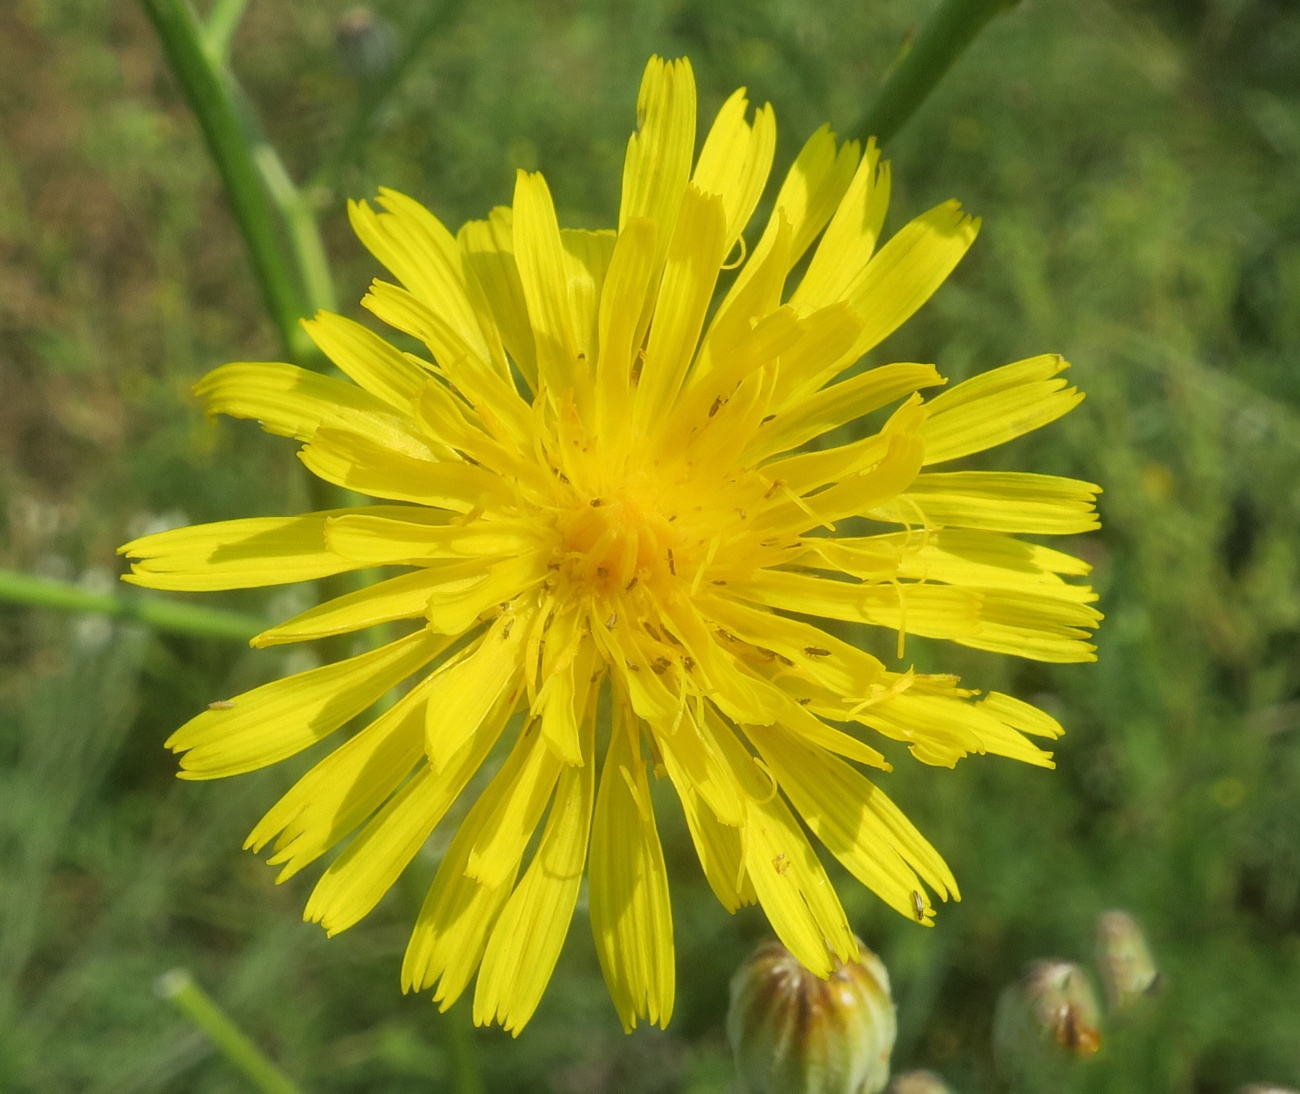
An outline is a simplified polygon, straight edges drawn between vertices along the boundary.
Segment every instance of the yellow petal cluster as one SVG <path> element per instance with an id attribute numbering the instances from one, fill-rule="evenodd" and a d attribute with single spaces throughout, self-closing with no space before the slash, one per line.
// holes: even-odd
<path id="1" fill-rule="evenodd" d="M 896 911 L 929 926 L 932 899 L 958 896 L 948 866 L 860 767 L 889 768 L 872 735 L 903 743 L 920 762 L 950 766 L 969 753 L 992 753 L 1050 767 L 1036 740 L 1060 735 L 1056 721 L 1021 701 L 886 663 L 822 629 L 824 618 L 871 626 L 912 634 L 1053 662 L 1090 661 L 1098 619 L 1081 560 L 1018 537 L 1095 529 L 1094 485 L 1054 476 L 945 467 L 1053 421 L 1080 402 L 1054 354 L 1023 360 L 950 387 L 931 364 L 854 365 L 932 296 L 974 241 L 979 224 L 948 201 L 880 243 L 891 178 L 876 149 L 815 132 L 780 185 L 767 225 L 747 249 L 742 234 L 765 188 L 775 149 L 775 116 L 733 94 L 695 154 L 696 95 L 690 64 L 654 59 L 646 70 L 627 154 L 617 232 L 563 229 L 543 177 L 520 172 L 512 204 L 451 234 L 425 207 L 391 190 L 349 209 L 357 234 L 397 281 L 375 281 L 363 304 L 380 320 L 426 345 L 427 358 L 402 352 L 360 323 L 324 313 L 305 328 L 345 378 L 322 377 L 287 364 L 235 363 L 216 369 L 196 387 L 208 407 L 302 442 L 300 459 L 318 477 L 379 500 L 371 507 L 189 527 L 127 543 L 134 582 L 161 589 L 217 590 L 310 580 L 354 570 L 397 566 L 393 575 L 269 629 L 254 645 L 308 641 L 385 624 L 405 636 L 346 660 L 263 686 L 199 714 L 169 739 L 187 779 L 221 778 L 283 760 L 336 732 L 406 678 L 415 682 L 391 707 L 316 764 L 261 820 L 247 842 L 290 877 L 352 836 L 318 880 L 305 914 L 334 934 L 373 909 L 493 754 L 502 759 L 458 826 L 413 931 L 401 981 L 449 1006 L 476 978 L 474 1017 L 519 1031 L 539 1005 L 587 877 L 595 947 L 622 1023 L 669 1022 L 674 1000 L 673 916 L 651 785 L 665 779 L 676 792 L 707 881 L 728 911 L 758 901 L 782 942 L 818 976 L 857 952 L 848 921 L 808 833 Z M 876 412 L 883 417 L 845 442 L 834 431 Z"/>

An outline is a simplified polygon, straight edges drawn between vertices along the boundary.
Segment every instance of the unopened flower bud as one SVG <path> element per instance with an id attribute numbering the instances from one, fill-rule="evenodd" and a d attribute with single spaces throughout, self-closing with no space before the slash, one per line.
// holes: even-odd
<path id="1" fill-rule="evenodd" d="M 888 974 L 878 957 L 859 942 L 859 956 L 856 962 L 839 963 L 825 981 L 804 968 L 784 946 L 774 940 L 758 947 L 732 978 L 727 1029 L 743 1094 L 878 1094 L 888 1081 L 889 1059 L 897 1032 Z"/>
<path id="2" fill-rule="evenodd" d="M 928 1070 L 919 1070 L 906 1073 L 896 1078 L 890 1086 L 887 1094 L 951 1094 L 950 1089 L 938 1075 Z"/>
<path id="3" fill-rule="evenodd" d="M 1079 965 L 1061 960 L 1041 960 L 1031 964 L 1019 981 L 1005 989 L 999 998 L 994 1020 L 994 1050 L 999 1067 L 1011 1076 L 1039 1083 L 1070 1061 L 1096 1053 L 1102 1044 L 1099 1028 L 1100 1008 L 1090 979 Z"/>
<path id="4" fill-rule="evenodd" d="M 1237 1094 L 1298 1094 L 1294 1089 L 1268 1084 L 1252 1084 L 1238 1089 Z"/>
<path id="5" fill-rule="evenodd" d="M 1113 910 L 1100 915 L 1097 926 L 1097 962 L 1110 1007 L 1117 1011 L 1127 1008 L 1141 998 L 1152 993 L 1158 985 L 1159 976 L 1144 934 L 1132 916 L 1123 911 Z"/>
<path id="6" fill-rule="evenodd" d="M 335 38 L 340 59 L 345 70 L 355 79 L 363 83 L 373 81 L 388 71 L 396 58 L 398 46 L 397 34 L 392 24 L 366 7 L 353 7 L 343 13 L 336 26 Z"/>

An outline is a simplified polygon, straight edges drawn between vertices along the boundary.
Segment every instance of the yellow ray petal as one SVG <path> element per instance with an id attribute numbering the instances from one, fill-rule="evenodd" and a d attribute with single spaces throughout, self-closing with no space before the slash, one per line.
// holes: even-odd
<path id="1" fill-rule="evenodd" d="M 923 421 L 925 412 L 921 398 L 918 393 L 896 410 L 880 432 L 840 446 L 799 453 L 776 460 L 764 466 L 763 475 L 779 481 L 795 494 L 804 495 L 830 483 L 849 479 L 874 470 L 882 462 L 894 435 L 916 430 Z"/>
<path id="2" fill-rule="evenodd" d="M 740 828 L 722 824 L 688 781 L 673 778 L 695 849 L 706 879 L 718 900 L 728 912 L 734 913 L 742 906 L 756 903 L 757 897 L 744 870 L 742 860 L 742 840 Z"/>
<path id="3" fill-rule="evenodd" d="M 490 815 L 486 816 L 466 860 L 464 874 L 489 888 L 494 888 L 513 876 L 550 800 L 564 764 L 542 741 L 539 725 L 533 720 L 524 730 L 496 776 L 507 784 Z"/>
<path id="4" fill-rule="evenodd" d="M 617 237 L 601 292 L 598 321 L 598 353 L 596 373 L 597 417 L 597 434 L 611 450 L 618 439 L 626 436 L 626 420 L 630 412 L 630 387 L 634 353 L 640 349 L 648 320 L 652 280 L 656 272 L 657 227 L 654 221 L 643 217 L 627 219 Z"/>
<path id="5" fill-rule="evenodd" d="M 1075 535 L 1098 528 L 1094 505 L 1100 487 L 1080 480 L 1032 473 L 967 471 L 919 475 L 895 503 L 873 508 L 872 517 L 910 524 L 922 521 L 927 524 L 1012 533 Z"/>
<path id="6" fill-rule="evenodd" d="M 579 766 L 567 766 L 560 777 L 551 811 L 536 854 L 524 877 L 506 903 L 488 941 L 476 987 L 474 1002 L 474 1021 L 480 1025 L 496 1020 L 516 1036 L 533 1015 L 557 962 L 577 904 L 589 838 L 594 794 L 594 721 L 587 720 L 581 751 L 587 759 Z"/>
<path id="7" fill-rule="evenodd" d="M 557 619 L 547 635 L 542 672 L 544 683 L 533 706 L 534 711 L 541 711 L 541 737 L 558 757 L 568 764 L 585 763 L 580 744 L 580 729 L 592 691 L 592 678 L 598 669 L 596 651 L 591 641 L 580 634 L 578 612 L 571 612 Z"/>
<path id="8" fill-rule="evenodd" d="M 782 220 L 786 224 L 789 238 L 778 267 L 773 270 L 782 285 L 786 276 L 829 221 L 854 177 L 859 161 L 859 145 L 852 140 L 837 149 L 836 135 L 824 125 L 809 138 L 792 165 L 777 195 L 771 216 L 760 239 L 719 308 L 720 315 L 746 287 L 749 279 L 770 262 L 773 249 L 777 247 Z"/>
<path id="9" fill-rule="evenodd" d="M 460 462 L 432 461 L 397 452 L 361 434 L 322 428 L 298 454 L 302 462 L 313 473 L 328 482 L 369 496 L 409 502 L 464 513 L 476 508 L 485 509 L 505 487 L 498 477 L 483 469 Z"/>
<path id="10" fill-rule="evenodd" d="M 928 300 L 953 270 L 972 244 L 978 232 L 980 221 L 963 213 L 958 202 L 949 201 L 921 215 L 905 226 L 883 246 L 846 290 L 843 298 L 864 318 L 865 326 L 845 365 L 877 345 L 909 318 Z"/>
<path id="11" fill-rule="evenodd" d="M 333 313 L 320 310 L 314 318 L 302 320 L 302 325 L 319 349 L 342 371 L 363 389 L 408 415 L 414 398 L 429 376 L 428 366 L 401 352 L 381 337 L 355 321 Z"/>
<path id="12" fill-rule="evenodd" d="M 942 858 L 876 786 L 843 761 L 799 742 L 775 727 L 747 727 L 745 731 L 814 835 L 844 864 L 848 871 L 902 915 L 915 919 L 913 893 L 925 893 L 917 872 L 944 899 L 956 891 L 956 883 Z M 931 926 L 931 910 L 926 902 L 922 919 Z"/>
<path id="13" fill-rule="evenodd" d="M 426 611 L 426 617 L 432 630 L 447 634 L 460 634 L 471 628 L 477 620 L 540 584 L 546 575 L 541 555 L 535 552 L 528 552 L 515 557 L 502 559 L 489 566 L 481 563 L 479 575 L 440 585 L 432 591 Z"/>
<path id="14" fill-rule="evenodd" d="M 705 380 L 715 388 L 726 386 L 727 380 L 716 375 L 720 370 L 735 383 L 745 374 L 732 366 L 732 349 L 750 336 L 754 325 L 780 308 L 782 291 L 790 263 L 791 227 L 778 212 L 767 246 L 762 253 L 753 255 L 742 269 L 740 276 L 719 307 L 701 343 L 699 358 L 687 381 L 687 391 L 694 393 Z M 789 314 L 797 316 L 793 308 Z"/>
<path id="15" fill-rule="evenodd" d="M 1063 736 L 1064 730 L 1056 720 L 1040 709 L 1006 694 L 991 691 L 977 705 L 981 710 L 1021 733 L 1055 739 Z"/>
<path id="16" fill-rule="evenodd" d="M 676 396 L 692 360 L 725 252 L 726 222 L 722 199 L 689 185 L 684 194 L 656 303 L 644 363 L 634 395 L 633 428 L 638 435 L 647 431 Z"/>
<path id="17" fill-rule="evenodd" d="M 325 531 L 326 544 L 341 557 L 371 566 L 408 563 L 413 564 L 439 559 L 481 559 L 485 566 L 503 556 L 526 553 L 537 547 L 535 532 L 520 522 L 478 519 L 464 524 L 440 523 L 436 512 L 413 507 L 400 510 L 390 508 L 389 513 L 401 513 L 400 517 L 371 515 L 363 511 L 343 512 L 327 521 Z"/>
<path id="18" fill-rule="evenodd" d="M 726 225 L 725 247 L 728 251 L 739 237 L 758 202 L 770 171 L 776 143 L 775 115 L 769 103 L 756 112 L 752 127 L 746 120 L 749 105 L 743 88 L 732 94 L 720 110 L 701 150 L 692 181 L 700 190 L 720 195 L 724 202 Z"/>
<path id="19" fill-rule="evenodd" d="M 764 425 L 746 451 L 746 458 L 763 459 L 775 454 L 788 451 L 920 389 L 946 383 L 932 364 L 897 363 L 872 369 L 799 400 L 791 400 L 787 409 L 778 411 Z"/>
<path id="20" fill-rule="evenodd" d="M 499 617 L 475 645 L 436 673 L 431 684 L 426 729 L 426 752 L 435 771 L 443 769 L 478 730 L 488 713 L 514 689 L 522 674 L 520 648 L 531 617 L 531 608 L 520 613 L 508 612 Z"/>
<path id="21" fill-rule="evenodd" d="M 321 604 L 257 635 L 250 644 L 258 648 L 333 636 L 401 619 L 417 618 L 425 615 L 434 588 L 441 583 L 478 575 L 482 569 L 482 563 L 474 559 L 421 569 L 380 582 Z"/>
<path id="22" fill-rule="evenodd" d="M 739 595 L 774 608 L 804 614 L 887 627 L 922 636 L 958 640 L 975 638 L 980 619 L 981 594 L 944 585 L 888 583 L 879 584 L 838 581 L 801 573 L 771 570 L 756 575 L 748 582 L 731 586 Z"/>
<path id="23" fill-rule="evenodd" d="M 619 222 L 620 232 L 632 218 L 647 218 L 657 229 L 659 265 L 674 229 L 681 200 L 689 178 L 695 145 L 696 95 L 693 71 L 686 58 L 666 62 L 657 56 L 650 59 L 644 72 L 637 103 L 637 130 L 629 140 L 623 172 Z"/>
<path id="24" fill-rule="evenodd" d="M 395 414 L 392 407 L 353 384 L 328 377 L 288 364 L 266 362 L 248 363 L 241 362 L 224 365 L 208 373 L 194 387 L 195 394 L 204 400 L 207 413 L 257 420 L 266 432 L 307 441 L 322 427 L 360 433 L 382 446 L 418 459 L 433 459 L 434 453 L 418 435 L 410 419 Z"/>
<path id="25" fill-rule="evenodd" d="M 578 371 L 584 378 L 584 386 L 589 383 L 599 347 L 599 311 L 603 287 L 618 234 L 609 230 L 562 229 L 560 233 L 564 252 L 564 268 L 574 333 L 580 360 Z"/>
<path id="26" fill-rule="evenodd" d="M 518 395 L 508 374 L 500 373 L 481 358 L 473 348 L 430 307 L 405 290 L 381 281 L 374 281 L 361 304 L 384 322 L 423 341 L 434 355 L 440 370 L 487 422 L 488 413 L 493 414 L 509 432 L 510 438 L 518 448 L 531 434 L 527 405 Z"/>
<path id="27" fill-rule="evenodd" d="M 524 848 L 501 864 L 501 881 L 490 884 L 469 875 L 469 864 L 475 848 L 482 848 L 514 820 L 520 819 L 512 798 L 519 786 L 519 777 L 533 755 L 550 753 L 538 743 L 536 727 L 531 725 L 462 822 L 449 847 L 420 912 L 405 955 L 402 972 L 403 990 L 422 990 L 438 982 L 434 997 L 444 1011 L 460 996 L 478 966 L 496 919 L 512 890 Z M 537 811 L 546 806 L 544 797 Z"/>
<path id="28" fill-rule="evenodd" d="M 339 842 L 395 792 L 423 757 L 424 702 L 428 686 L 423 681 L 381 716 L 319 762 L 271 808 L 245 840 L 245 848 L 258 852 L 274 837 L 274 851 L 267 864 L 283 866 L 276 884 L 287 880 Z"/>
<path id="29" fill-rule="evenodd" d="M 927 465 L 951 460 L 996 446 L 1050 423 L 1079 405 L 1084 395 L 1056 375 L 1070 366 L 1058 355 L 1045 355 L 983 373 L 927 402 L 929 413 L 923 430 Z"/>
<path id="30" fill-rule="evenodd" d="M 131 558 L 132 572 L 122 580 L 150 588 L 203 591 L 258 587 L 312 580 L 359 568 L 359 564 L 341 557 L 326 549 L 325 528 L 329 519 L 353 510 L 335 510 L 289 517 L 250 518 L 190 526 L 141 537 L 118 548 L 118 553 Z"/>
<path id="31" fill-rule="evenodd" d="M 469 221 L 461 228 L 458 237 L 466 265 L 480 284 L 507 353 L 532 389 L 537 390 L 536 348 L 514 250 L 513 233 L 513 213 L 509 207 L 500 206 L 493 209 L 486 220 Z"/>
<path id="32" fill-rule="evenodd" d="M 686 786 L 693 787 L 710 811 L 721 823 L 736 828 L 743 824 L 745 816 L 741 786 L 717 750 L 698 725 L 696 713 L 686 706 L 676 723 L 652 727 L 656 747 L 668 773 L 678 787 Z"/>
<path id="33" fill-rule="evenodd" d="M 484 762 L 514 708 L 511 699 L 497 706 L 478 732 L 440 773 L 420 764 L 415 774 L 385 805 L 322 876 L 313 891 L 303 914 L 306 921 L 319 922 L 331 936 L 362 920 L 385 895 Z"/>
<path id="34" fill-rule="evenodd" d="M 853 715 L 854 719 L 893 739 L 907 742 L 913 755 L 923 762 L 951 767 L 968 753 L 993 753 L 1041 767 L 1053 767 L 1051 753 L 1044 751 L 1025 737 L 1018 727 L 1025 721 L 1018 711 L 1003 719 L 1000 708 L 967 701 L 963 693 L 933 685 L 928 687 L 923 679 L 918 678 L 911 688 L 888 695 L 879 702 L 865 707 Z"/>
<path id="35" fill-rule="evenodd" d="M 807 500 L 786 497 L 780 492 L 774 492 L 771 504 L 754 518 L 752 531 L 757 534 L 774 535 L 791 532 L 802 532 L 820 525 L 832 528 L 835 521 L 851 516 L 897 511 L 899 496 L 915 482 L 923 457 L 923 443 L 914 428 L 892 433 L 882 457 L 874 467 L 840 482 Z M 884 508 L 892 503 L 895 509 Z M 900 519 L 892 516 L 880 519 Z"/>
<path id="36" fill-rule="evenodd" d="M 255 770 L 291 756 L 330 735 L 407 676 L 434 658 L 449 645 L 449 639 L 422 630 L 364 654 L 263 685 L 196 716 L 172 734 L 165 746 L 182 753 L 180 778 L 213 779 Z"/>
<path id="37" fill-rule="evenodd" d="M 540 385 L 557 398 L 579 389 L 579 344 L 569 299 L 565 252 L 550 192 L 542 175 L 518 171 L 516 179 L 513 209 L 513 234 L 514 250 L 535 341 Z"/>
<path id="38" fill-rule="evenodd" d="M 1087 563 L 1073 556 L 999 533 L 951 528 L 893 533 L 871 537 L 811 538 L 804 541 L 805 554 L 795 555 L 790 562 L 813 567 L 827 566 L 856 577 L 883 580 L 895 578 L 937 581 L 979 589 L 1001 588 L 1021 590 L 1086 604 L 1098 599 L 1089 586 L 1068 584 L 1060 575 L 1084 575 L 1091 569 Z"/>
<path id="39" fill-rule="evenodd" d="M 976 648 L 1049 662 L 1070 663 L 1094 661 L 1096 647 L 1087 641 L 1103 617 L 1100 612 L 1086 604 L 1018 589 L 988 589 L 981 593 L 979 628 L 974 635 L 961 638 L 961 643 Z"/>
<path id="40" fill-rule="evenodd" d="M 834 214 L 792 299 L 795 303 L 814 307 L 826 305 L 845 298 L 851 283 L 864 270 L 874 251 L 883 225 L 890 194 L 890 172 L 888 163 L 881 164 L 879 149 L 871 138 L 851 183 Z"/>
<path id="41" fill-rule="evenodd" d="M 605 980 L 625 1030 L 634 1029 L 640 1017 L 665 1028 L 672 1014 L 675 985 L 673 931 L 666 868 L 651 803 L 645 764 L 638 753 L 630 712 L 616 713 L 596 802 L 590 854 L 590 917 L 597 950 Z M 624 705 L 616 700 L 616 712 Z"/>
<path id="42" fill-rule="evenodd" d="M 874 657 L 850 643 L 842 641 L 819 627 L 748 605 L 734 598 L 713 596 L 701 602 L 701 610 L 716 624 L 761 652 L 766 651 L 788 662 L 797 675 L 808 678 L 824 689 L 843 697 L 866 698 L 881 681 L 885 667 Z"/>
<path id="43" fill-rule="evenodd" d="M 349 202 L 348 213 L 359 239 L 421 302 L 435 311 L 480 362 L 490 362 L 498 375 L 505 377 L 505 363 L 500 340 L 478 285 L 466 276 L 462 255 L 454 237 L 430 211 L 414 200 L 392 189 L 380 189 L 378 203 L 385 212 L 377 215 L 366 202 Z"/>
<path id="44" fill-rule="evenodd" d="M 742 836 L 745 870 L 778 938 L 812 973 L 826 978 L 834 968 L 834 959 L 847 960 L 853 954 L 854 938 L 838 897 L 813 849 L 768 774 L 763 772 L 728 727 L 715 717 L 709 720 L 710 729 L 737 774 L 749 784 L 748 813 Z"/>

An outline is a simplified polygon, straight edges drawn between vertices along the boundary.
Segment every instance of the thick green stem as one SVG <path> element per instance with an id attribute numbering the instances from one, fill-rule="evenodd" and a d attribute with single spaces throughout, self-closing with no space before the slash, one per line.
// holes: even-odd
<path id="1" fill-rule="evenodd" d="M 268 627 L 268 621 L 249 615 L 158 598 L 112 592 L 99 593 L 86 590 L 72 583 L 0 569 L 0 601 L 68 612 L 95 613 L 115 618 L 138 621 L 159 630 L 210 638 L 245 642 Z"/>
<path id="2" fill-rule="evenodd" d="M 175 969 L 161 976 L 157 983 L 158 994 L 169 1001 L 207 1035 L 229 1063 L 241 1071 L 262 1094 L 301 1094 L 300 1088 L 269 1060 L 245 1034 L 238 1028 L 209 995 L 200 988 L 186 969 Z"/>
<path id="3" fill-rule="evenodd" d="M 446 1048 L 449 1056 L 454 1094 L 484 1094 L 486 1088 L 484 1083 L 471 1023 L 468 1004 L 464 1003 L 442 1014 Z"/>
<path id="4" fill-rule="evenodd" d="M 231 42 L 246 9 L 249 0 L 215 0 L 204 27 L 204 39 L 210 53 L 221 65 L 228 57 Z"/>
<path id="5" fill-rule="evenodd" d="M 222 180 L 248 250 L 261 293 L 287 353 L 292 359 L 309 350 L 309 342 L 297 321 L 308 311 L 301 285 L 282 253 L 273 205 L 262 179 L 240 121 L 231 81 L 207 47 L 202 30 L 187 0 L 140 0 L 160 38 L 171 69 L 199 123 Z"/>
<path id="6" fill-rule="evenodd" d="M 873 135 L 883 146 L 899 132 L 957 59 L 996 14 L 1013 6 L 1018 0 L 945 0 L 923 27 L 910 47 L 893 68 L 876 98 L 854 128 L 853 135 L 864 141 Z"/>
<path id="7" fill-rule="evenodd" d="M 283 218 L 303 283 L 306 301 L 313 313 L 319 310 L 336 310 L 337 306 L 332 276 L 315 212 L 306 194 L 295 185 L 277 151 L 268 141 L 261 139 L 253 146 L 253 154 L 269 191 Z"/>

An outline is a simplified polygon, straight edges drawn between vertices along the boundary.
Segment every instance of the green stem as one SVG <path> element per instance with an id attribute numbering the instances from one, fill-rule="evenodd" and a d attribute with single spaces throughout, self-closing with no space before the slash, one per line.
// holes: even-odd
<path id="1" fill-rule="evenodd" d="M 249 0 L 215 0 L 203 30 L 204 41 L 210 53 L 219 64 L 224 64 L 228 58 L 231 42 L 246 9 Z"/>
<path id="2" fill-rule="evenodd" d="M 863 141 L 873 135 L 883 145 L 893 138 L 903 127 L 952 65 L 995 15 L 1013 6 L 1018 0 L 943 0 L 940 6 L 923 27 L 910 47 L 892 69 L 875 100 L 854 127 L 853 134 Z"/>
<path id="3" fill-rule="evenodd" d="M 287 354 L 293 359 L 309 349 L 309 341 L 297 322 L 307 311 L 299 281 L 281 252 L 274 210 L 240 122 L 231 80 L 205 45 L 202 30 L 187 0 L 140 0 L 159 35 L 168 63 L 197 119 L 221 177 L 246 244 L 261 292 Z"/>
<path id="4" fill-rule="evenodd" d="M 268 189 L 283 219 L 303 283 L 307 303 L 313 313 L 320 310 L 336 310 L 336 299 L 332 276 L 315 212 L 306 195 L 294 183 L 277 151 L 267 140 L 260 139 L 253 146 L 252 153 Z"/>
<path id="5" fill-rule="evenodd" d="M 161 976 L 157 983 L 158 994 L 169 1001 L 207 1035 L 226 1059 L 237 1068 L 264 1094 L 301 1094 L 300 1088 L 269 1060 L 245 1034 L 238 1028 L 209 995 L 200 988 L 186 969 L 175 969 Z"/>
<path id="6" fill-rule="evenodd" d="M 245 642 L 268 627 L 268 622 L 257 617 L 219 609 L 207 608 L 176 601 L 113 592 L 99 593 L 86 590 L 72 583 L 0 569 L 0 601 L 69 612 L 85 612 L 141 622 L 159 630 L 203 637 Z"/>
<path id="7" fill-rule="evenodd" d="M 485 1088 L 467 1005 L 462 1004 L 451 1008 L 442 1015 L 445 1038 L 451 1067 L 453 1088 L 456 1094 L 484 1094 Z"/>

